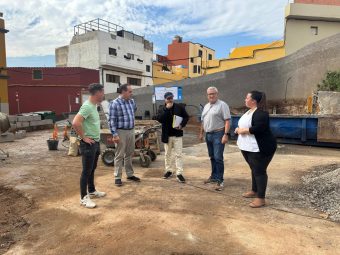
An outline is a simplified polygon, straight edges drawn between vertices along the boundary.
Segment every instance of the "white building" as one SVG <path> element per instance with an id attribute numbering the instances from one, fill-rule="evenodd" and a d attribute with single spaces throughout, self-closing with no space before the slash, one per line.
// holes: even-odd
<path id="1" fill-rule="evenodd" d="M 100 70 L 100 82 L 104 84 L 105 94 L 111 93 L 115 93 L 119 84 L 127 83 L 134 86 L 134 88 L 153 85 L 152 74 L 153 44 L 142 37 L 131 32 L 125 31 L 121 26 L 99 19 L 98 19 L 74 26 L 74 35 L 69 45 L 57 48 L 55 53 L 56 57 L 56 66 L 61 67 L 65 66 L 70 67 L 82 67 Z"/>

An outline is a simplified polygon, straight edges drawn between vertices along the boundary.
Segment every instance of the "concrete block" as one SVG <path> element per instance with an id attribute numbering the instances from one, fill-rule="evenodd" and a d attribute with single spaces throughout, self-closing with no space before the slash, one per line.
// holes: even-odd
<path id="1" fill-rule="evenodd" d="M 18 115 L 17 117 L 17 121 L 23 122 L 32 121 L 33 119 L 33 117 L 31 116 L 22 115 Z"/>
<path id="2" fill-rule="evenodd" d="M 12 133 L 3 133 L 5 134 L 1 134 L 0 139 L 0 143 L 9 142 L 13 142 L 15 139 L 15 135 Z"/>
<path id="3" fill-rule="evenodd" d="M 340 143 L 340 115 L 335 116 L 334 114 L 334 116 L 326 117 L 319 117 L 318 120 L 317 141 L 319 142 L 323 142 Z"/>
<path id="4" fill-rule="evenodd" d="M 8 115 L 8 118 L 11 123 L 15 123 L 17 120 L 17 116 L 15 115 Z"/>
<path id="5" fill-rule="evenodd" d="M 23 128 L 31 126 L 30 125 L 29 126 L 30 122 L 26 121 L 22 122 L 21 123 L 21 127 Z"/>
<path id="6" fill-rule="evenodd" d="M 318 94 L 318 101 L 320 109 L 320 114 L 330 114 L 339 115 L 340 113 L 340 92 L 323 91 L 319 91 Z"/>
<path id="7" fill-rule="evenodd" d="M 20 130 L 16 132 L 15 135 L 15 139 L 21 139 L 25 138 L 27 134 L 26 135 L 26 130 Z"/>
<path id="8" fill-rule="evenodd" d="M 34 114 L 32 115 L 33 121 L 40 121 L 41 120 L 41 116 L 37 114 Z"/>
<path id="9" fill-rule="evenodd" d="M 53 124 L 53 120 L 51 119 L 44 119 L 46 120 L 41 120 L 42 125 L 49 125 Z"/>
<path id="10" fill-rule="evenodd" d="M 34 120 L 36 121 L 31 121 L 30 124 L 30 126 L 35 127 L 33 126 L 38 126 L 45 125 L 43 120 Z"/>

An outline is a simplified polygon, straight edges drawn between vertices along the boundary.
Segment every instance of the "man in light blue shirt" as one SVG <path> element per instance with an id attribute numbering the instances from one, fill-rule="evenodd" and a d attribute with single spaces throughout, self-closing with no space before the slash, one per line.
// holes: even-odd
<path id="1" fill-rule="evenodd" d="M 134 176 L 134 171 L 132 165 L 132 158 L 134 154 L 135 146 L 135 133 L 134 129 L 135 123 L 135 111 L 137 110 L 136 105 L 132 97 L 132 88 L 129 84 L 125 84 L 121 86 L 120 85 L 119 90 L 120 96 L 114 100 L 110 102 L 109 109 L 109 125 L 111 132 L 113 136 L 112 140 L 116 144 L 115 157 L 114 161 L 115 169 L 114 176 L 115 174 L 115 186 L 122 186 L 122 170 L 124 165 L 126 171 L 127 179 L 131 181 L 140 182 L 140 178 Z"/>

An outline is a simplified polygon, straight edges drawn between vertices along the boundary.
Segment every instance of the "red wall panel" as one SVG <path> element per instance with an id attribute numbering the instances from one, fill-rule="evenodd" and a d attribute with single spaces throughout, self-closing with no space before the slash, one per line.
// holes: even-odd
<path id="1" fill-rule="evenodd" d="M 76 104 L 75 99 L 80 95 L 82 90 L 86 90 L 89 84 L 99 82 L 99 71 L 90 69 L 80 68 L 8 68 L 8 72 L 9 78 L 8 82 L 9 94 L 9 108 L 10 114 L 17 114 L 20 107 L 20 113 L 25 113 L 29 112 L 47 110 L 54 111 L 58 115 L 66 112 L 79 110 L 80 104 Z M 41 69 L 43 72 L 43 80 L 32 80 L 32 71 L 35 69 Z M 16 98 L 16 94 L 18 94 L 19 100 L 19 107 Z"/>

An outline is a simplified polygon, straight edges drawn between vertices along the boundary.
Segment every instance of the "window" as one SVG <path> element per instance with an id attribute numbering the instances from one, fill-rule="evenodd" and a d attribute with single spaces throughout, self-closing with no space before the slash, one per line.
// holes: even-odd
<path id="1" fill-rule="evenodd" d="M 109 48 L 109 55 L 117 56 L 117 50 L 114 48 Z"/>
<path id="2" fill-rule="evenodd" d="M 127 52 L 127 57 L 132 60 L 134 60 L 134 54 L 128 53 Z"/>
<path id="3" fill-rule="evenodd" d="M 150 72 L 150 65 L 146 65 L 146 72 Z"/>
<path id="4" fill-rule="evenodd" d="M 318 27 L 316 26 L 311 26 L 311 31 L 312 35 L 318 35 Z"/>
<path id="5" fill-rule="evenodd" d="M 140 86 L 141 86 L 141 79 L 134 78 L 128 77 L 127 78 L 127 82 L 129 85 Z"/>
<path id="6" fill-rule="evenodd" d="M 43 78 L 43 74 L 41 69 L 39 70 L 33 70 L 33 80 L 42 80 Z"/>
<path id="7" fill-rule="evenodd" d="M 199 66 L 195 65 L 193 67 L 193 73 L 197 73 L 197 69 L 199 69 L 197 67 Z"/>
<path id="8" fill-rule="evenodd" d="M 108 74 L 106 74 L 106 82 L 115 83 L 120 83 L 120 76 L 116 75 Z"/>
<path id="9" fill-rule="evenodd" d="M 202 50 L 199 50 L 198 52 L 198 56 L 201 57 L 202 57 L 203 53 Z"/>
<path id="10" fill-rule="evenodd" d="M 190 58 L 192 64 L 193 62 L 194 64 L 194 58 Z"/>
<path id="11" fill-rule="evenodd" d="M 198 73 L 201 73 L 201 68 L 202 67 L 198 66 Z"/>
<path id="12" fill-rule="evenodd" d="M 212 54 L 208 54 L 208 60 L 212 60 Z"/>

